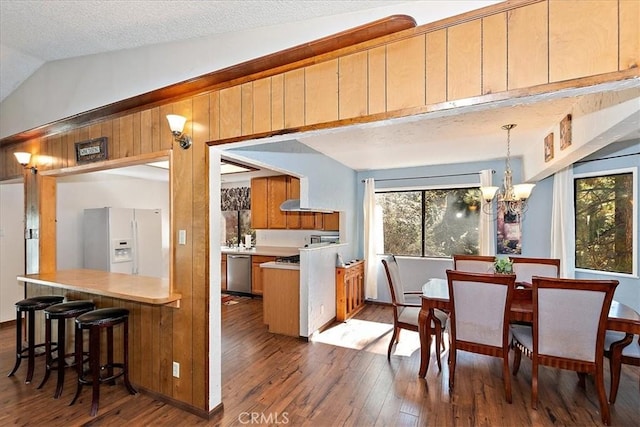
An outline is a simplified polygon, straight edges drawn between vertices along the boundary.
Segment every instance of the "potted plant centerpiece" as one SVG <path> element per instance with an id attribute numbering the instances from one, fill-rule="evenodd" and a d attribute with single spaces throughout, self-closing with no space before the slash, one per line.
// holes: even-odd
<path id="1" fill-rule="evenodd" d="M 513 274 L 513 262 L 507 257 L 496 257 L 494 264 L 494 270 L 496 274 Z"/>

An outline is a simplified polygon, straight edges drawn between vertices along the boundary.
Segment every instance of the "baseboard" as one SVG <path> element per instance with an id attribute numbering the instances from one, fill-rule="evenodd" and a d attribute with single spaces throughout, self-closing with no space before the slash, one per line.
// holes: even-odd
<path id="1" fill-rule="evenodd" d="M 324 324 L 322 325 L 308 337 L 299 337 L 302 339 L 307 342 L 312 340 L 316 335 L 321 333 L 328 329 L 330 327 L 337 323 L 336 317 L 334 317 L 328 321 Z"/>
<path id="2" fill-rule="evenodd" d="M 376 300 L 372 300 L 366 299 L 365 302 L 365 304 L 376 305 L 388 306 L 392 306 L 392 304 L 388 302 L 380 301 Z"/>
<path id="3" fill-rule="evenodd" d="M 15 319 L 13 320 L 6 321 L 4 322 L 0 322 L 0 329 L 11 328 L 15 328 L 16 326 L 16 321 Z"/>
<path id="4" fill-rule="evenodd" d="M 166 396 L 159 393 L 137 385 L 135 386 L 138 390 L 150 396 L 156 400 L 161 401 L 207 420 L 211 420 L 212 417 L 216 416 L 223 411 L 223 404 L 221 403 L 210 411 L 204 410 Z"/>

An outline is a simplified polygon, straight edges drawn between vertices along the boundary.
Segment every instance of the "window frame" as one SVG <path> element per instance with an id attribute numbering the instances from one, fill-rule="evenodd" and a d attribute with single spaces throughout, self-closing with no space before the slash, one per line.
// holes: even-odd
<path id="1" fill-rule="evenodd" d="M 632 219 L 633 217 L 632 228 L 633 249 L 632 256 L 632 273 L 615 272 L 575 267 L 576 272 L 588 274 L 594 274 L 639 279 L 638 270 L 638 183 L 638 167 L 623 167 L 623 168 L 594 171 L 581 173 L 575 173 L 573 176 L 573 187 L 572 185 L 574 208 L 573 218 L 574 224 L 574 232 L 573 236 L 575 248 L 576 236 L 576 216 L 575 209 L 577 196 L 575 192 L 576 184 L 576 180 L 581 179 L 595 177 L 603 177 L 613 175 L 618 175 L 632 173 L 632 195 L 634 203 L 632 205 Z"/>
<path id="2" fill-rule="evenodd" d="M 453 190 L 473 188 L 479 189 L 482 185 L 480 183 L 463 183 L 459 184 L 439 184 L 427 186 L 404 186 L 400 187 L 378 188 L 374 190 L 375 195 L 385 193 L 393 193 L 417 191 L 422 192 L 432 190 Z M 435 259 L 439 260 L 446 259 L 452 259 L 452 257 L 442 256 L 443 257 L 421 254 L 423 255 L 398 255 L 404 258 L 427 259 Z M 422 203 L 421 218 L 422 228 L 421 232 L 422 246 L 422 251 L 424 251 L 424 247 L 425 231 L 424 227 L 425 211 L 424 203 Z M 375 254 L 378 256 L 388 255 L 383 252 Z M 481 203 L 480 209 L 482 209 L 482 205 Z M 483 214 L 481 210 L 479 214 Z"/>

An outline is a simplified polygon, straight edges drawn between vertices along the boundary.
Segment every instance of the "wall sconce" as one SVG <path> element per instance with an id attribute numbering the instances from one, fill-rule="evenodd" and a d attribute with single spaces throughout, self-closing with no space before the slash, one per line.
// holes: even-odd
<path id="1" fill-rule="evenodd" d="M 171 114 L 166 116 L 169 123 L 169 126 L 174 137 L 174 140 L 179 143 L 180 147 L 184 149 L 188 149 L 192 143 L 191 138 L 183 133 L 184 127 L 186 121 L 185 117 L 178 115 Z"/>
<path id="2" fill-rule="evenodd" d="M 18 162 L 22 167 L 26 169 L 28 164 L 29 164 L 31 157 L 31 153 L 27 152 L 15 152 L 14 155 L 16 158 Z M 32 174 L 36 174 L 37 172 L 37 167 L 33 165 L 30 169 Z"/>

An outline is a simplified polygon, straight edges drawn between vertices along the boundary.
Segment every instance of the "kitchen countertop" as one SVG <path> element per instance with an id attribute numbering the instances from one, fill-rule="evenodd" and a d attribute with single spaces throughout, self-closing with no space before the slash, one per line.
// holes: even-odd
<path id="1" fill-rule="evenodd" d="M 168 279 L 151 277 L 84 269 L 73 269 L 71 270 L 61 270 L 50 273 L 32 274 L 17 276 L 17 280 L 21 282 L 43 285 L 75 291 L 156 305 L 175 304 L 182 298 L 180 293 L 170 293 Z"/>
<path id="2" fill-rule="evenodd" d="M 300 248 L 294 247 L 268 246 L 257 246 L 250 249 L 240 248 L 235 248 L 221 247 L 221 253 L 226 254 L 246 254 L 251 255 L 274 256 L 289 256 L 298 255 Z"/>

